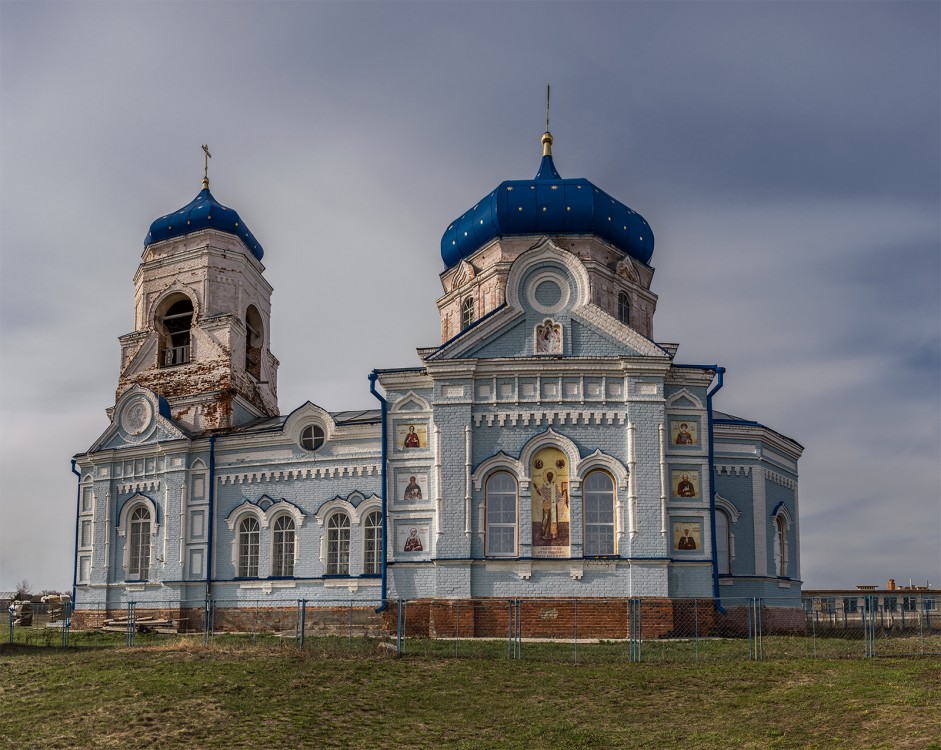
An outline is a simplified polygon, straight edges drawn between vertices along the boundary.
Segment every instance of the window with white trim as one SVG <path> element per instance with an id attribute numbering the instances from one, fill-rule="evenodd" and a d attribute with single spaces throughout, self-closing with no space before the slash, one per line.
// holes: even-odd
<path id="1" fill-rule="evenodd" d="M 91 547 L 92 537 L 92 520 L 82 520 L 80 524 L 80 539 L 79 546 L 82 548 L 86 548 Z"/>
<path id="2" fill-rule="evenodd" d="M 320 425 L 312 424 L 304 428 L 301 434 L 300 444 L 303 449 L 310 451 L 315 451 L 319 449 L 325 441 L 325 434 L 323 429 Z"/>
<path id="3" fill-rule="evenodd" d="M 276 577 L 292 577 L 294 573 L 295 545 L 295 521 L 287 515 L 280 515 L 274 523 L 273 536 L 272 565 L 272 575 Z"/>
<path id="4" fill-rule="evenodd" d="M 587 475 L 582 486 L 583 494 L 583 510 L 584 534 L 583 555 L 587 557 L 615 555 L 615 518 L 614 514 L 615 498 L 615 481 L 606 471 L 596 470 Z"/>
<path id="5" fill-rule="evenodd" d="M 147 580 L 149 575 L 151 524 L 150 511 L 143 507 L 139 507 L 134 510 L 130 520 L 129 541 L 130 549 L 128 575 L 130 580 Z"/>
<path id="6" fill-rule="evenodd" d="M 723 511 L 717 509 L 715 514 L 716 532 L 716 556 L 719 575 L 730 575 L 731 550 L 730 539 L 730 523 L 728 515 Z"/>
<path id="7" fill-rule="evenodd" d="M 470 326 L 474 322 L 475 316 L 474 299 L 472 296 L 464 299 L 461 306 L 461 326 L 462 330 Z"/>
<path id="8" fill-rule="evenodd" d="M 499 471 L 490 475 L 487 480 L 485 497 L 486 509 L 486 556 L 513 557 L 517 555 L 518 525 L 517 521 L 518 515 L 517 509 L 518 501 L 517 482 L 509 472 Z"/>
<path id="9" fill-rule="evenodd" d="M 364 574 L 369 575 L 375 575 L 381 573 L 382 535 L 382 517 L 380 511 L 373 511 L 366 516 L 364 523 Z"/>
<path id="10" fill-rule="evenodd" d="M 775 520 L 774 550 L 775 566 L 775 575 L 779 577 L 788 577 L 788 554 L 787 531 L 786 520 L 783 515 L 778 515 Z"/>
<path id="11" fill-rule="evenodd" d="M 238 559 L 237 576 L 241 578 L 251 578 L 258 577 L 260 536 L 260 528 L 258 520 L 252 516 L 248 516 L 239 523 L 238 540 Z"/>
<path id="12" fill-rule="evenodd" d="M 336 513 L 329 518 L 328 525 L 327 548 L 327 575 L 349 575 L 350 533 L 350 518 L 344 513 Z"/>

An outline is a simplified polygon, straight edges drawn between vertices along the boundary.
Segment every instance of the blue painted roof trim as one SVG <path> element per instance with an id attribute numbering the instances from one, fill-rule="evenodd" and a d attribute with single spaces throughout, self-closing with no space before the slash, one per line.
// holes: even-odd
<path id="1" fill-rule="evenodd" d="M 603 238 L 620 250 L 641 262 L 648 264 L 653 254 L 654 236 L 648 223 L 641 215 L 582 178 L 562 179 L 549 156 L 544 156 L 537 174 L 533 180 L 505 181 L 468 211 L 451 223 L 441 239 L 441 255 L 446 267 L 452 267 L 497 236 L 540 234 L 594 234 Z"/>
<path id="2" fill-rule="evenodd" d="M 174 212 L 157 219 L 152 223 L 144 242 L 145 247 L 158 242 L 178 237 L 209 228 L 231 234 L 242 240 L 257 260 L 262 260 L 264 253 L 263 248 L 241 219 L 236 211 L 221 204 L 213 197 L 208 188 L 203 188 L 189 204 Z"/>

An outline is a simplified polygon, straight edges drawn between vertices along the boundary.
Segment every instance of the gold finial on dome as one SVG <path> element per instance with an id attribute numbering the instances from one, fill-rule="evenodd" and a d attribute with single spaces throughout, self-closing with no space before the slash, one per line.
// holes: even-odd
<path id="1" fill-rule="evenodd" d="M 204 144 L 201 147 L 204 152 L 204 177 L 202 181 L 202 189 L 209 189 L 208 168 L 208 161 L 211 155 L 208 149 L 208 145 Z"/>
<path id="2" fill-rule="evenodd" d="M 553 138 L 549 130 L 550 95 L 550 84 L 547 84 L 547 94 L 546 117 L 546 130 L 541 139 L 541 142 L 543 146 L 543 156 L 551 156 L 551 146 L 553 142 Z"/>

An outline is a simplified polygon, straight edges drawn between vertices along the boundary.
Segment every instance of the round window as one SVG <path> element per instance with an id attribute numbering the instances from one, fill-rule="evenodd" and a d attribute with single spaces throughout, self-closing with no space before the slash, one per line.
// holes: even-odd
<path id="1" fill-rule="evenodd" d="M 302 448 L 309 451 L 315 451 L 321 447 L 325 441 L 325 434 L 322 428 L 318 425 L 309 425 L 302 430 L 300 442 Z"/>

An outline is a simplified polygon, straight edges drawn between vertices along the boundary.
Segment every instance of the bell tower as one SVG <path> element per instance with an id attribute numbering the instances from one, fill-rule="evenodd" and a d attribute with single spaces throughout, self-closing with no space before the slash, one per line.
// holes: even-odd
<path id="1" fill-rule="evenodd" d="M 272 288 L 264 277 L 263 249 L 236 211 L 217 202 L 209 190 L 207 146 L 203 146 L 206 162 L 202 188 L 190 204 L 153 222 L 145 239 L 141 263 L 135 275 L 135 331 L 120 337 L 121 359 L 117 398 L 134 384 L 146 387 L 168 401 L 173 419 L 196 433 L 226 429 L 277 414 L 277 360 L 270 352 L 270 303 Z"/>

